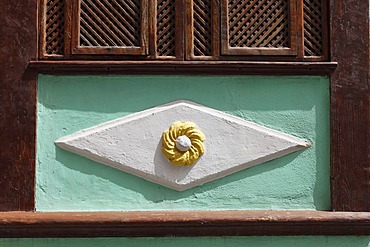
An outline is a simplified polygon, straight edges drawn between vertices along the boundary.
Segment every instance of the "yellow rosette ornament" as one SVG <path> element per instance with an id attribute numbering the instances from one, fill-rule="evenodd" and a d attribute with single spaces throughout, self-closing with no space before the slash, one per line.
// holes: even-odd
<path id="1" fill-rule="evenodd" d="M 162 151 L 164 155 L 173 165 L 180 166 L 189 166 L 194 164 L 204 153 L 204 143 L 205 138 L 204 134 L 196 128 L 195 124 L 191 122 L 176 122 L 171 125 L 169 129 L 163 133 L 162 138 Z"/>

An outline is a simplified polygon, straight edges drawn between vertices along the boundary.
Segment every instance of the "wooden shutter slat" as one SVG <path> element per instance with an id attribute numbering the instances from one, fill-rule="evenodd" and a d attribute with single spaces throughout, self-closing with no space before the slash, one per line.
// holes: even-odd
<path id="1" fill-rule="evenodd" d="M 64 0 L 41 0 L 41 6 L 40 10 L 41 16 L 40 20 L 42 20 L 41 25 L 41 42 L 40 58 L 63 58 L 64 54 L 65 46 L 65 37 L 64 33 L 65 23 L 65 13 L 66 9 Z"/>
<path id="2" fill-rule="evenodd" d="M 325 22 L 323 13 L 325 13 L 325 0 L 303 0 L 304 18 L 304 53 L 305 59 L 313 59 L 317 58 L 322 59 L 328 56 L 327 45 L 324 43 L 327 42 L 327 30 L 324 25 Z"/>
<path id="3" fill-rule="evenodd" d="M 226 0 L 222 0 L 221 11 L 221 55 L 288 55 L 297 56 L 297 38 L 301 29 L 297 28 L 299 16 L 291 13 L 296 13 L 297 3 L 293 0 Z"/>
<path id="4" fill-rule="evenodd" d="M 148 22 L 147 18 L 147 0 L 134 0 L 136 1 L 124 0 L 111 2 L 106 0 L 79 0 L 76 2 L 71 2 L 74 6 L 72 37 L 72 54 L 116 54 L 139 55 L 147 54 L 147 39 L 148 31 L 145 24 Z"/>
<path id="5" fill-rule="evenodd" d="M 152 14 L 153 15 L 151 27 L 153 29 L 151 37 L 153 43 L 152 56 L 155 59 L 168 59 L 183 60 L 183 40 L 184 34 L 183 13 L 184 7 L 183 0 L 157 0 L 153 1 Z"/>

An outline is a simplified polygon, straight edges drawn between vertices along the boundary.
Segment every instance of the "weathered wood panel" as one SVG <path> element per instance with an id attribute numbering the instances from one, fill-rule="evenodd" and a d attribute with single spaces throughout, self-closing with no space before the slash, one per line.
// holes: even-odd
<path id="1" fill-rule="evenodd" d="M 25 0 L 20 2 L 16 2 L 9 0 L 2 0 L 0 6 L 0 24 L 0 131 L 0 189 L 0 211 L 21 210 L 33 210 L 34 206 L 35 151 L 36 107 L 36 74 L 32 73 L 27 70 L 28 64 L 31 59 L 35 59 L 37 54 L 37 1 Z"/>
<path id="2" fill-rule="evenodd" d="M 370 193 L 369 158 L 368 154 L 369 138 L 368 132 L 369 128 L 369 104 L 367 96 L 369 85 L 368 77 L 369 67 L 369 1 L 365 0 L 351 1 L 337 1 L 333 0 L 330 5 L 331 15 L 331 52 L 332 60 L 338 62 L 338 68 L 331 77 L 331 185 L 332 207 L 334 211 L 370 211 Z"/>

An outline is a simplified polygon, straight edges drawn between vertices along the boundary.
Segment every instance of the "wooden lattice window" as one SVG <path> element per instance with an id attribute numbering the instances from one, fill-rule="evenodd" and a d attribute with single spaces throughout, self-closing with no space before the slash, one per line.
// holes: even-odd
<path id="1" fill-rule="evenodd" d="M 41 5 L 43 14 L 42 19 L 42 28 L 41 32 L 42 36 L 42 51 L 41 49 L 42 56 L 47 57 L 49 56 L 54 57 L 63 57 L 64 53 L 65 45 L 64 33 L 65 29 L 65 16 L 66 10 L 65 1 L 61 0 L 44 0 Z"/>
<path id="2" fill-rule="evenodd" d="M 183 29 L 182 15 L 181 8 L 183 8 L 182 2 L 177 0 L 152 0 L 150 6 L 150 26 L 151 32 L 150 42 L 151 50 L 151 57 L 155 59 L 183 59 L 183 37 L 184 35 L 182 31 Z"/>
<path id="3" fill-rule="evenodd" d="M 41 57 L 51 59 L 89 59 L 104 58 L 139 60 L 258 60 L 323 60 L 328 59 L 327 10 L 327 0 L 119 0 L 115 1 L 103 0 L 41 0 L 41 30 L 42 36 Z"/>
<path id="4" fill-rule="evenodd" d="M 114 1 L 102 0 L 78 0 L 73 6 L 74 8 L 72 20 L 72 54 L 121 54 L 144 55 L 148 54 L 147 41 L 148 31 L 145 25 L 147 22 L 147 0 L 118 0 Z"/>
<path id="5" fill-rule="evenodd" d="M 186 30 L 186 58 L 189 60 L 212 60 L 219 59 L 219 2 L 212 0 L 190 0 L 186 7 L 186 24 L 185 22 Z"/>
<path id="6" fill-rule="evenodd" d="M 320 58 L 324 56 L 328 56 L 328 51 L 325 47 L 325 43 L 322 41 L 326 41 L 328 39 L 327 35 L 327 31 L 325 29 L 324 23 L 327 23 L 328 16 L 326 6 L 322 4 L 322 0 L 304 0 L 303 6 L 304 20 L 304 57 Z"/>
<path id="7" fill-rule="evenodd" d="M 298 17 L 295 13 L 297 12 L 296 5 L 299 1 L 293 0 L 228 0 L 223 2 L 222 11 L 223 22 L 221 22 L 222 28 L 222 54 L 243 55 L 297 55 L 297 49 L 298 25 L 294 25 L 298 22 Z"/>

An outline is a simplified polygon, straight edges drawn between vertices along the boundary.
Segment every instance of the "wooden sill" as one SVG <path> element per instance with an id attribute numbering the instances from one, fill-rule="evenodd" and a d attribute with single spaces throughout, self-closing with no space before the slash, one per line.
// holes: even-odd
<path id="1" fill-rule="evenodd" d="M 198 211 L 182 212 L 54 212 L 50 213 L 38 212 L 0 212 L 0 238 L 21 238 L 25 237 L 40 238 L 69 237 L 163 237 L 230 236 L 288 235 L 370 235 L 370 212 L 333 212 L 311 211 Z"/>
<path id="2" fill-rule="evenodd" d="M 71 60 L 43 60 L 41 61 L 31 61 L 29 67 L 40 73 L 49 74 L 140 74 L 168 74 L 201 75 L 330 75 L 337 66 L 337 62 L 266 62 L 258 61 L 254 62 L 234 61 L 113 61 Z"/>

